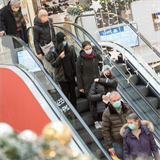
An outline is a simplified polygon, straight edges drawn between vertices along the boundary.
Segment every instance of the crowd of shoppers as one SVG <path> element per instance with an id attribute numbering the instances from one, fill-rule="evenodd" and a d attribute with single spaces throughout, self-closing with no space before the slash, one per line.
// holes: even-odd
<path id="1" fill-rule="evenodd" d="M 56 82 L 58 82 L 63 92 L 76 109 L 76 97 L 75 90 L 76 84 L 75 80 L 77 79 L 77 85 L 80 92 L 84 93 L 89 103 L 91 113 L 95 123 L 96 128 L 102 128 L 102 132 L 106 143 L 109 148 L 109 152 L 116 153 L 117 157 L 122 160 L 154 160 L 160 160 L 158 149 L 152 133 L 154 128 L 151 122 L 147 121 L 141 121 L 137 115 L 132 110 L 128 103 L 122 101 L 120 95 L 116 90 L 118 84 L 117 81 L 112 74 L 108 65 L 103 66 L 102 58 L 92 46 L 90 42 L 86 41 L 82 43 L 82 49 L 79 54 L 78 59 L 77 58 L 74 47 L 69 45 L 65 34 L 61 32 L 55 33 L 53 25 L 48 20 L 48 14 L 46 10 L 40 10 L 37 18 L 34 19 L 34 43 L 38 58 L 43 63 L 44 67 Z M 20 0 L 11 0 L 5 7 L 0 10 L 0 36 L 7 34 L 13 35 L 22 38 L 27 44 L 26 24 L 20 8 Z M 49 51 L 44 47 L 49 47 Z"/>

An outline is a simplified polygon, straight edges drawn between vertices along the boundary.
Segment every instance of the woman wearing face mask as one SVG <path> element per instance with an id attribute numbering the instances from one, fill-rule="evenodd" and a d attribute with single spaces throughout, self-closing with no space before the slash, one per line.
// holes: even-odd
<path id="1" fill-rule="evenodd" d="M 75 108 L 76 108 L 76 102 L 75 87 L 76 69 L 76 65 L 77 57 L 73 46 L 70 46 L 68 45 L 66 36 L 61 32 L 58 32 L 56 35 L 56 42 L 55 47 L 53 47 L 45 57 L 55 69 L 55 71 L 56 81 L 59 82 L 60 85 L 62 90 L 65 95 L 70 101 Z"/>
<path id="2" fill-rule="evenodd" d="M 160 160 L 160 158 L 158 148 L 155 141 L 152 133 L 154 130 L 153 124 L 151 122 L 147 121 L 140 121 L 140 120 L 137 115 L 133 113 L 134 114 L 130 114 L 126 119 L 127 119 L 127 124 L 124 125 L 121 129 L 120 133 L 123 137 L 123 146 L 124 160 L 134 160 L 139 158 L 147 160 L 153 160 L 153 158 L 155 158 L 155 160 Z M 153 156 L 151 155 L 154 155 L 154 157 Z"/>
<path id="3" fill-rule="evenodd" d="M 52 66 L 47 62 L 44 56 L 44 55 L 48 53 L 43 53 L 42 49 L 40 48 L 50 43 L 52 41 L 54 45 L 55 43 L 55 32 L 52 23 L 48 21 L 48 15 L 47 11 L 42 9 L 42 10 L 39 11 L 38 16 L 38 17 L 34 19 L 34 43 L 37 54 L 37 56 L 42 62 L 44 66 L 44 67 L 52 77 L 54 80 L 55 75 L 54 74 L 54 70 Z"/>
<path id="4" fill-rule="evenodd" d="M 91 45 L 90 42 L 86 41 L 82 43 L 82 50 L 80 52 L 80 56 L 78 57 L 77 64 L 77 83 L 79 91 L 83 93 L 88 97 L 88 93 L 92 84 L 95 81 L 93 80 L 97 78 L 101 75 L 99 75 L 99 70 L 102 70 L 102 59 L 100 55 L 94 50 L 93 50 Z"/>
<path id="5" fill-rule="evenodd" d="M 97 128 L 101 128 L 102 115 L 105 109 L 106 105 L 107 102 L 108 104 L 109 99 L 109 95 L 112 91 L 116 91 L 117 85 L 117 80 L 115 79 L 114 78 L 111 73 L 110 68 L 108 65 L 104 65 L 106 66 L 103 66 L 103 71 L 100 77 L 100 78 L 95 79 L 93 84 L 92 85 L 88 95 L 88 98 L 91 102 L 91 110 L 93 118 L 95 122 L 95 127 Z"/>

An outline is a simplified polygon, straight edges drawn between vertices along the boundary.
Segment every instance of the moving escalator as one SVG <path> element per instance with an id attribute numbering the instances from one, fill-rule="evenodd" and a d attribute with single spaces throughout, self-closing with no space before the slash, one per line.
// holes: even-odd
<path id="1" fill-rule="evenodd" d="M 139 73 L 138 77 L 134 72 L 134 68 L 130 68 L 132 69 L 132 74 L 133 74 L 128 84 L 127 80 L 129 76 L 128 72 L 126 72 L 126 68 L 121 64 L 124 62 L 116 61 L 118 62 L 111 61 L 109 55 L 108 55 L 103 51 L 102 51 L 101 47 L 94 39 L 90 34 L 81 27 L 77 25 L 72 23 L 63 22 L 59 24 L 61 25 L 55 24 L 54 25 L 55 29 L 58 28 L 63 29 L 66 33 L 66 29 L 63 28 L 63 24 L 67 24 L 71 26 L 75 29 L 82 33 L 80 33 L 80 34 L 88 37 L 93 45 L 97 47 L 97 51 L 98 49 L 102 55 L 104 59 L 104 63 L 107 64 L 112 65 L 113 69 L 112 70 L 113 74 L 118 81 L 119 85 L 118 86 L 118 90 L 121 94 L 124 100 L 128 102 L 131 106 L 134 111 L 138 114 L 141 119 L 145 119 L 149 120 L 153 123 L 155 127 L 155 131 L 154 134 L 159 144 L 160 137 L 159 132 L 160 128 L 160 116 L 158 110 L 157 111 L 156 107 L 159 107 L 157 97 L 154 97 L 153 94 L 150 89 L 150 84 L 148 88 L 146 88 L 145 81 L 144 82 L 139 78 L 141 78 Z M 104 141 L 101 131 L 95 130 L 93 121 L 92 120 L 87 104 L 84 99 L 84 101 L 80 103 L 77 105 L 81 106 L 80 111 L 78 108 L 78 111 L 81 116 L 101 143 L 107 148 Z M 86 141 L 89 145 L 87 138 L 84 133 L 80 126 L 76 125 L 77 130 L 85 140 L 85 136 L 86 137 Z M 78 91 L 76 88 L 77 96 L 77 98 L 82 98 L 82 96 Z M 78 54 L 80 47 L 78 51 L 78 49 L 75 44 L 74 40 L 71 44 L 75 45 L 75 47 Z M 78 35 L 72 30 L 72 35 L 74 35 L 74 38 Z M 68 35 L 68 41 L 72 38 Z M 146 97 L 148 93 L 148 100 Z M 78 46 L 81 46 L 80 42 Z M 33 47 L 34 48 L 33 44 L 31 44 Z M 71 36 L 71 31 L 70 34 Z M 78 99 L 77 102 L 79 101 Z"/>

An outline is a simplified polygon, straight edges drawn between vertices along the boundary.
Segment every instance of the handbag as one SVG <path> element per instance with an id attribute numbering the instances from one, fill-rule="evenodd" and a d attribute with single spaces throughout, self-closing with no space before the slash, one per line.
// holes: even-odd
<path id="1" fill-rule="evenodd" d="M 52 41 L 52 35 L 50 23 L 49 24 L 51 37 L 51 42 L 42 47 L 43 46 L 40 46 L 42 50 L 45 55 L 49 52 L 50 48 L 54 46 L 53 42 Z"/>

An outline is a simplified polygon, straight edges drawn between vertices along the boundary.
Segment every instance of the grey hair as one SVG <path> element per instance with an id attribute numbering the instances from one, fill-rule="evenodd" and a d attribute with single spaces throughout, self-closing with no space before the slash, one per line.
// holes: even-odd
<path id="1" fill-rule="evenodd" d="M 12 5 L 16 5 L 16 4 L 20 5 L 21 4 L 21 0 L 11 0 L 10 3 Z"/>
<path id="2" fill-rule="evenodd" d="M 113 90 L 109 96 L 109 101 L 111 101 L 111 97 L 114 96 L 119 96 L 121 99 L 121 97 L 119 93 L 120 92 L 114 91 Z"/>

